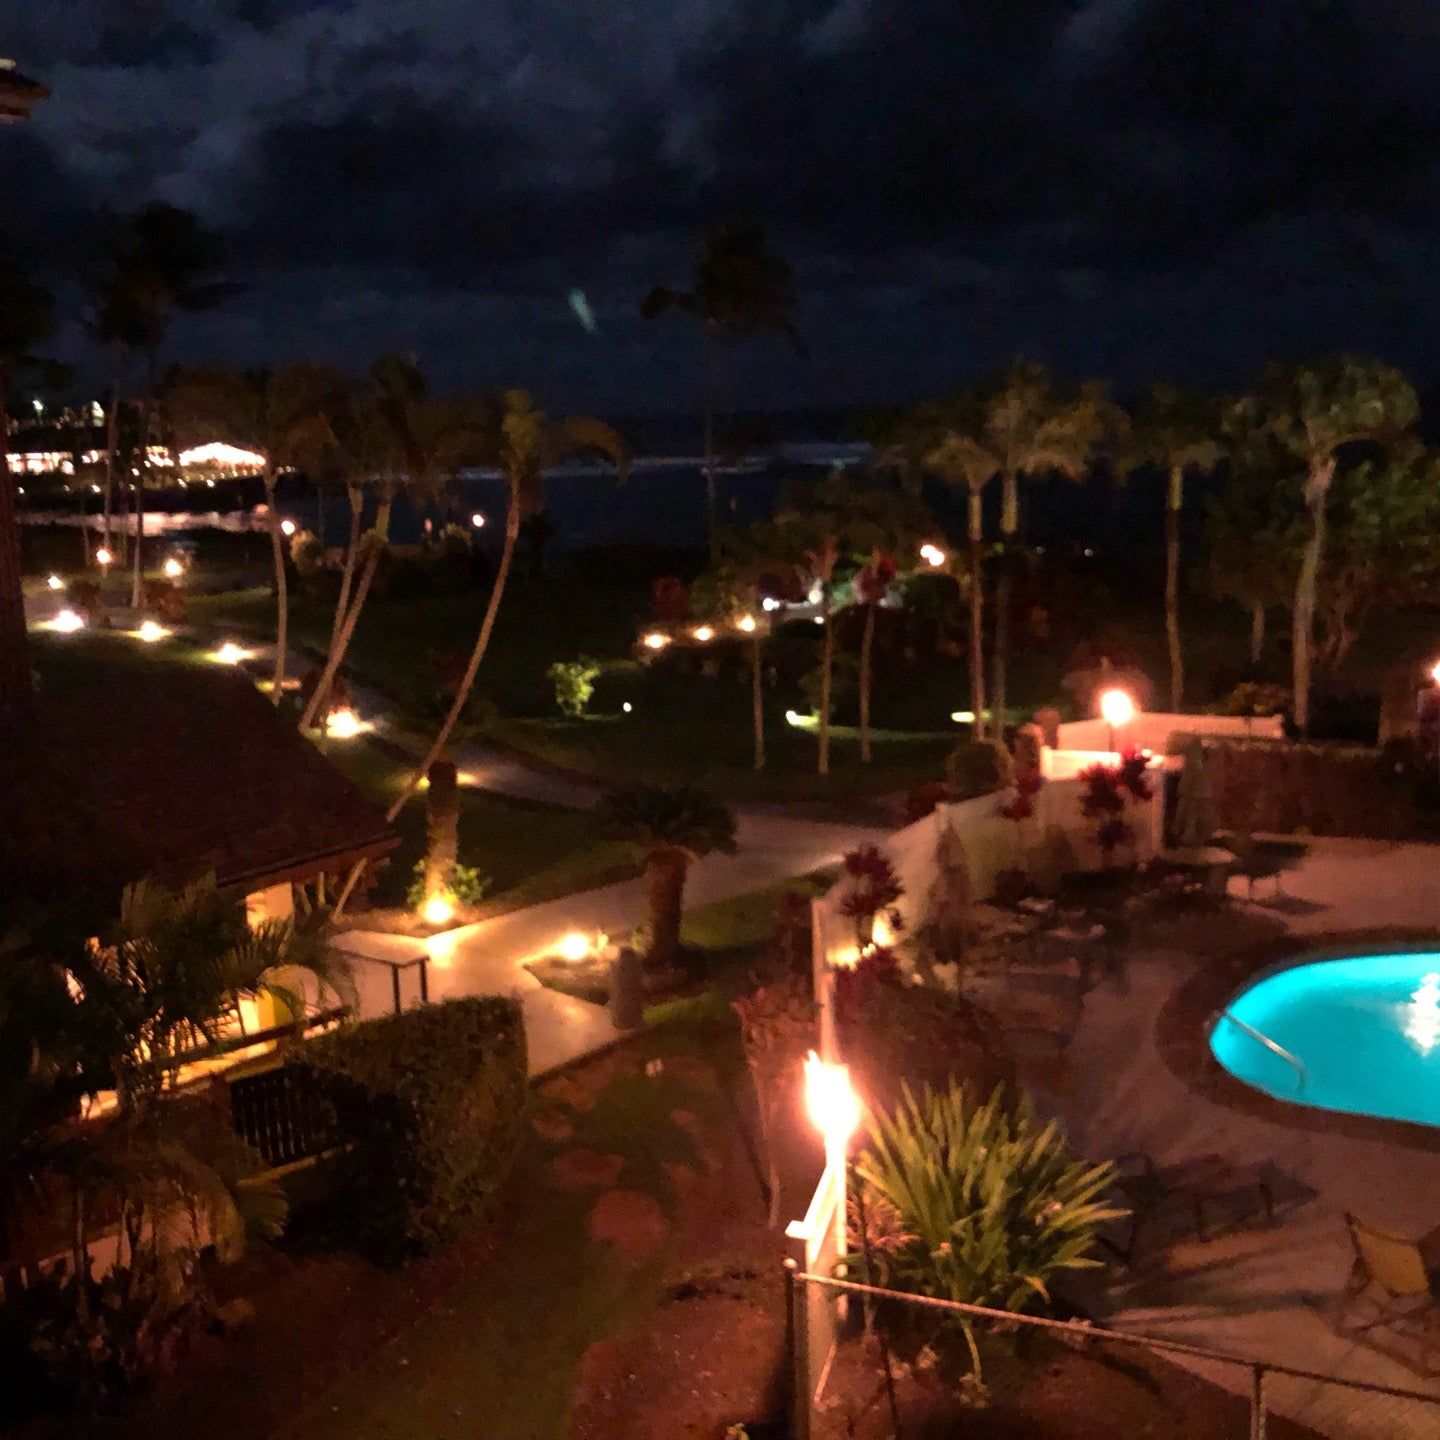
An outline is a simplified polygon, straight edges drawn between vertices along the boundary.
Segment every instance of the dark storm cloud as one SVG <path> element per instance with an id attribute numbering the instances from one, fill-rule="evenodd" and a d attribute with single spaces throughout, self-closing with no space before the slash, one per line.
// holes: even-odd
<path id="1" fill-rule="evenodd" d="M 794 260 L 815 363 L 803 373 L 784 357 L 757 354 L 750 387 L 772 398 L 926 388 L 1020 347 L 1134 380 L 1157 368 L 1238 370 L 1271 347 L 1366 343 L 1412 360 L 1440 316 L 1433 237 L 1440 182 L 1440 22 L 1424 0 L 572 0 L 332 0 L 50 0 L 14 22 L 4 44 L 56 89 L 29 131 L 0 145 L 0 182 L 26 199 L 20 229 L 83 235 L 86 207 L 125 207 L 154 194 L 198 209 L 224 230 L 249 293 L 230 316 L 196 321 L 189 338 L 261 355 L 274 342 L 341 352 L 395 343 L 432 349 L 451 374 L 551 368 L 567 385 L 650 404 L 681 398 L 684 327 L 636 321 L 634 299 L 651 279 L 683 280 L 694 231 L 719 214 L 755 214 Z M 599 315 L 603 347 L 577 331 L 562 302 L 571 284 L 584 285 Z"/>

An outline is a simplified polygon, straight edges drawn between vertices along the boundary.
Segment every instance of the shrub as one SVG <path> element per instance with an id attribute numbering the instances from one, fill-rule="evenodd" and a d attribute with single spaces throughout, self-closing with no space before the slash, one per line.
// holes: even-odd
<path id="1" fill-rule="evenodd" d="M 1226 716 L 1249 717 L 1265 717 L 1287 714 L 1291 707 L 1291 693 L 1287 687 L 1267 682 L 1245 681 L 1238 684 L 1223 700 L 1213 707 L 1213 713 Z"/>
<path id="2" fill-rule="evenodd" d="M 464 908 L 479 904 L 490 888 L 491 879 L 477 868 L 457 863 L 451 870 L 447 887 L 450 897 L 458 907 Z M 415 863 L 406 896 L 406 906 L 412 910 L 419 910 L 428 898 L 426 882 L 427 863 L 424 858 Z"/>
<path id="3" fill-rule="evenodd" d="M 510 1173 L 524 1131 L 527 1090 L 527 1059 L 523 1019 L 518 1002 L 503 997 L 471 997 L 423 1007 L 349 1026 L 307 1045 L 298 1063 L 327 1098 L 340 1151 L 336 1164 L 349 1227 L 357 1238 L 386 1258 L 428 1249 L 453 1237 L 463 1221 L 479 1215 Z"/>
<path id="4" fill-rule="evenodd" d="M 557 707 L 569 718 L 577 719 L 583 716 L 594 693 L 595 681 L 602 671 L 601 663 L 589 657 L 582 656 L 574 661 L 553 663 L 546 672 L 553 685 Z"/>
<path id="5" fill-rule="evenodd" d="M 961 799 L 992 793 L 1011 784 L 1013 780 L 1013 768 L 1009 753 L 1002 744 L 986 741 L 968 741 L 958 745 L 946 759 L 947 778 L 956 798 Z"/>
<path id="6" fill-rule="evenodd" d="M 868 1265 L 863 1256 L 847 1256 L 848 1272 L 901 1291 L 1019 1312 L 1051 1299 L 1049 1283 L 1060 1272 L 1092 1267 L 1099 1227 L 1120 1214 L 1103 1201 L 1114 1180 L 1113 1168 L 1072 1159 L 1058 1125 L 1038 1123 L 1027 1097 L 1011 1101 L 998 1086 L 985 1103 L 975 1106 L 954 1082 L 941 1093 L 926 1088 L 918 1098 L 907 1087 L 893 1115 L 877 1114 L 868 1121 L 869 1139 L 855 1166 L 868 1198 Z M 978 1357 L 968 1325 L 961 1322 L 978 1373 Z"/>

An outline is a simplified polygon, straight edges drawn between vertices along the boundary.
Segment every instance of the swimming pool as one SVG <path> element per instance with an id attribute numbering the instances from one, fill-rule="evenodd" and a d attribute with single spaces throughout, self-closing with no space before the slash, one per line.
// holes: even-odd
<path id="1" fill-rule="evenodd" d="M 1276 1098 L 1334 1111 L 1440 1126 L 1440 952 L 1356 956 L 1305 963 L 1263 977 L 1238 994 L 1213 1023 L 1209 1046 L 1219 1063 L 1236 1078 Z"/>

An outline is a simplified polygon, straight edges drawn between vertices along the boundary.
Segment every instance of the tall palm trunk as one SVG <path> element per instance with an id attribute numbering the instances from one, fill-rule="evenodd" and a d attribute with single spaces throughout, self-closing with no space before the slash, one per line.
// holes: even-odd
<path id="1" fill-rule="evenodd" d="M 277 479 L 273 463 L 267 458 L 264 479 L 276 595 L 276 649 L 273 674 L 272 702 L 278 706 L 282 700 L 286 671 L 288 636 L 288 578 L 284 553 L 284 542 L 277 502 Z"/>
<path id="2" fill-rule="evenodd" d="M 1294 722 L 1301 734 L 1307 734 L 1309 725 L 1313 627 L 1318 579 L 1322 562 L 1326 535 L 1328 496 L 1337 463 L 1331 458 L 1313 465 L 1305 485 L 1304 496 L 1311 529 L 1306 541 L 1296 585 L 1292 629 L 1292 662 Z"/>
<path id="3" fill-rule="evenodd" d="M 114 555 L 113 530 L 113 508 L 115 489 L 115 477 L 118 437 L 118 385 L 112 384 L 109 410 L 107 422 L 106 465 L 104 488 L 104 507 L 102 531 L 104 547 Z"/>
<path id="4" fill-rule="evenodd" d="M 707 518 L 707 541 L 711 567 L 719 564 L 719 503 L 715 456 L 715 414 L 719 385 L 719 363 L 718 344 L 711 326 L 706 325 L 706 351 L 707 377 L 703 419 L 703 436 Z"/>
<path id="5" fill-rule="evenodd" d="M 140 473 L 135 482 L 133 503 L 134 529 L 132 560 L 131 595 L 130 604 L 132 609 L 139 609 L 141 602 L 142 576 L 142 546 L 145 519 L 144 502 L 145 467 L 142 463 Z"/>
<path id="6" fill-rule="evenodd" d="M 658 846 L 650 852 L 645 862 L 645 879 L 648 895 L 651 930 L 650 962 L 657 967 L 672 966 L 678 961 L 684 889 L 691 860 L 689 852 L 672 846 Z"/>
<path id="7" fill-rule="evenodd" d="M 764 722 L 762 644 L 758 631 L 751 643 L 752 704 L 754 769 L 758 771 L 764 768 L 766 762 Z"/>
<path id="8" fill-rule="evenodd" d="M 1259 667 L 1263 654 L 1266 626 L 1266 606 L 1258 599 L 1251 602 L 1250 658 L 1251 666 Z"/>
<path id="9" fill-rule="evenodd" d="M 1170 669 L 1170 695 L 1172 712 L 1179 713 L 1182 705 L 1184 685 L 1184 670 L 1179 619 L 1180 518 L 1183 502 L 1183 467 L 1172 466 L 1169 476 L 1165 520 L 1166 572 L 1165 593 L 1166 629 Z"/>
<path id="10" fill-rule="evenodd" d="M 520 530 L 520 506 L 513 486 L 507 510 L 503 548 L 485 613 L 466 667 L 449 708 L 430 746 L 405 787 L 395 798 L 387 813 L 387 820 L 393 821 L 431 766 L 441 755 L 470 697 L 480 665 L 488 648 L 511 568 Z"/>
<path id="11" fill-rule="evenodd" d="M 973 738 L 984 739 L 988 729 L 985 716 L 983 531 L 982 489 L 972 486 L 968 497 L 968 520 L 970 579 L 970 640 L 969 671 L 971 708 L 975 717 L 972 728 Z"/>
<path id="12" fill-rule="evenodd" d="M 31 674 L 22 587 L 18 510 L 16 503 L 16 483 L 6 459 L 0 474 L 0 710 L 26 705 L 31 697 Z M 0 372 L 0 432 L 3 432 L 8 398 L 8 376 Z"/>
<path id="13" fill-rule="evenodd" d="M 829 774 L 830 748 L 830 720 L 832 700 L 833 642 L 830 589 L 828 582 L 822 582 L 821 610 L 823 629 L 820 708 L 818 732 L 818 748 L 817 773 L 823 776 Z"/>
<path id="14" fill-rule="evenodd" d="M 866 605 L 866 613 L 861 643 L 859 677 L 859 704 L 860 756 L 862 763 L 869 763 L 872 759 L 870 725 L 873 642 L 875 625 L 876 605 L 871 603 Z"/>
<path id="15" fill-rule="evenodd" d="M 359 486 L 351 485 L 347 491 L 351 509 L 350 527 L 340 587 L 332 623 L 331 648 L 336 643 L 347 612 L 360 545 L 363 504 L 363 493 Z"/>
<path id="16" fill-rule="evenodd" d="M 379 505 L 374 529 L 375 541 L 368 553 L 347 612 L 333 641 L 320 679 L 301 716 L 300 726 L 302 730 L 314 724 L 326 701 L 351 640 L 386 544 L 393 498 L 387 493 Z"/>
<path id="17" fill-rule="evenodd" d="M 153 355 L 150 361 L 145 400 L 139 430 L 140 462 L 135 484 L 134 501 L 135 532 L 132 565 L 131 608 L 138 609 L 141 603 L 142 585 L 142 557 L 145 515 L 144 500 L 145 485 L 148 477 L 150 445 L 150 426 L 152 421 L 155 391 L 154 360 Z"/>
<path id="18" fill-rule="evenodd" d="M 1007 673 L 1010 650 L 1011 610 L 1015 548 L 1018 541 L 1019 525 L 1018 476 L 1012 471 L 1006 471 L 1002 477 L 1002 509 L 1000 526 L 1003 550 L 997 585 L 991 704 L 995 735 L 1004 735 L 1007 704 Z"/>

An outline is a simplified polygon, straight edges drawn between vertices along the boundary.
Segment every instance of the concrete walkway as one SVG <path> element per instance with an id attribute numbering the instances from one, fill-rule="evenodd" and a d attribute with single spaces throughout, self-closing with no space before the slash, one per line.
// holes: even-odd
<path id="1" fill-rule="evenodd" d="M 1288 1127 L 1223 1107 L 1195 1093 L 1161 1058 L 1155 1040 L 1159 1012 L 1204 956 L 1205 934 L 1182 921 L 1175 924 L 1174 948 L 1133 951 L 1122 986 L 1091 990 L 1067 1054 L 1068 1072 L 1042 1101 L 1063 1119 L 1079 1150 L 1095 1157 L 1144 1150 L 1164 1165 L 1213 1152 L 1238 1163 L 1269 1160 L 1314 1192 L 1313 1199 L 1286 1207 L 1274 1229 L 1261 1223 L 1204 1243 L 1188 1240 L 1141 1262 L 1117 1287 L 1095 1295 L 1110 1324 L 1300 1368 L 1440 1395 L 1440 1384 L 1334 1333 L 1330 1315 L 1352 1260 L 1342 1215 L 1349 1209 L 1382 1226 L 1417 1237 L 1440 1222 L 1440 1156 L 1384 1141 Z M 1258 910 L 1281 921 L 1302 947 L 1306 933 L 1400 926 L 1434 927 L 1440 939 L 1440 848 L 1318 839 L 1305 859 L 1285 876 L 1289 901 Z M 1273 1408 L 1340 1440 L 1440 1436 L 1440 1405 L 1433 1407 L 1280 1379 L 1268 1391 Z M 1211 1376 L 1236 1388 L 1248 1386 L 1247 1375 Z"/>
<path id="2" fill-rule="evenodd" d="M 644 882 L 639 878 L 551 901 L 422 940 L 355 929 L 341 934 L 335 943 L 349 954 L 394 962 L 430 956 L 429 985 L 431 999 L 478 994 L 515 994 L 524 1007 L 533 1074 L 576 1058 L 613 1040 L 616 1034 L 606 1010 L 539 985 L 524 963 L 550 952 L 559 937 L 572 930 L 621 936 L 647 916 Z M 738 826 L 739 852 L 736 857 L 710 856 L 694 865 L 686 891 L 687 904 L 696 906 L 759 889 L 838 860 L 845 850 L 880 836 L 879 831 L 782 817 L 742 815 Z M 357 963 L 362 1015 L 384 1013 L 394 1006 L 389 966 Z M 418 978 L 413 971 L 403 978 L 403 1003 L 418 1000 Z"/>

